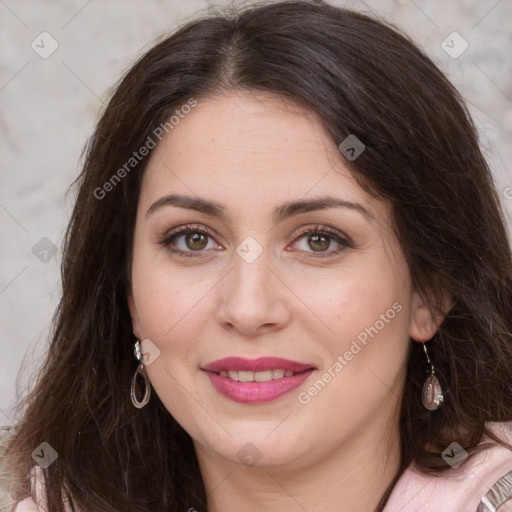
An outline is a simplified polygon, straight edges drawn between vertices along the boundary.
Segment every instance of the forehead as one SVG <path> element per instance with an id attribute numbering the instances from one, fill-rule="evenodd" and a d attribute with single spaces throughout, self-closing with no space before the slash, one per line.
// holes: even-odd
<path id="1" fill-rule="evenodd" d="M 375 208 L 383 208 L 359 186 L 346 166 L 336 144 L 330 139 L 317 115 L 283 98 L 267 95 L 231 94 L 217 96 L 202 100 L 165 135 L 153 151 L 143 182 L 140 202 L 147 203 L 166 193 L 184 193 L 216 198 L 224 203 L 253 208 L 308 196 L 335 195 L 347 200 L 363 202 Z"/>
<path id="2" fill-rule="evenodd" d="M 186 125 L 193 124 L 198 131 L 197 136 L 201 136 L 223 145 L 231 145 L 233 132 L 235 132 L 239 143 L 243 143 L 247 148 L 276 150 L 274 149 L 296 150 L 299 139 L 302 144 L 306 144 L 305 149 L 317 149 L 318 138 L 322 138 L 323 128 L 319 118 L 313 111 L 305 109 L 292 101 L 283 97 L 263 93 L 241 92 L 234 93 L 222 93 L 199 100 L 190 114 L 186 115 L 176 128 L 182 128 Z M 174 138 L 181 138 L 191 134 L 185 134 L 183 130 L 173 129 Z M 260 143 L 263 139 L 266 143 L 265 148 L 261 148 Z M 315 138 L 311 139 L 312 131 L 318 132 Z"/>

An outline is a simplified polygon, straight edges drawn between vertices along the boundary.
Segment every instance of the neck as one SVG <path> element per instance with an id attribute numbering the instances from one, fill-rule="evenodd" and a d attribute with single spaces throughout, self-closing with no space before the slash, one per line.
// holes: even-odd
<path id="1" fill-rule="evenodd" d="M 300 511 L 321 512 L 332 510 L 339 512 L 363 512 L 376 511 L 383 495 L 395 477 L 400 466 L 400 456 L 399 433 L 397 424 L 390 432 L 389 424 L 378 422 L 370 428 L 355 432 L 335 449 L 328 450 L 325 455 L 314 462 L 288 464 L 280 466 L 250 467 L 235 464 L 197 446 L 196 450 L 208 501 L 207 512 L 233 512 L 241 510 L 257 510 L 263 512 L 296 512 Z M 382 432 L 386 432 L 386 439 L 383 438 Z"/>

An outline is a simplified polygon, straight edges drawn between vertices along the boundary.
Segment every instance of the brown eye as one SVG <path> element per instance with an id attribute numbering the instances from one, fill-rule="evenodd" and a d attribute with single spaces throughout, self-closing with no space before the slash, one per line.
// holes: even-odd
<path id="1" fill-rule="evenodd" d="M 295 240 L 294 244 L 294 248 L 313 257 L 322 257 L 335 256 L 347 248 L 352 247 L 352 243 L 346 238 L 339 233 L 334 231 L 327 227 L 317 226 L 316 227 L 303 230 Z"/>
<path id="2" fill-rule="evenodd" d="M 198 257 L 207 255 L 210 249 L 219 250 L 223 248 L 217 244 L 209 230 L 201 226 L 185 225 L 174 229 L 158 242 L 172 253 L 182 256 Z"/>
<path id="3" fill-rule="evenodd" d="M 208 236 L 201 233 L 193 233 L 185 235 L 185 243 L 189 249 L 194 250 L 200 250 L 205 248 L 208 242 Z"/>
<path id="4" fill-rule="evenodd" d="M 315 251 L 323 251 L 328 250 L 331 242 L 331 237 L 323 235 L 310 235 L 308 238 L 308 243 L 309 247 Z"/>

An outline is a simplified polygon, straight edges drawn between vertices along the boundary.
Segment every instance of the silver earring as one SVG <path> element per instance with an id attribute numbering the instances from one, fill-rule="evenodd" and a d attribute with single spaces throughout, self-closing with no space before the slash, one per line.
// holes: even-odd
<path id="1" fill-rule="evenodd" d="M 441 386 L 435 374 L 434 367 L 429 358 L 426 346 L 426 342 L 423 342 L 423 347 L 428 363 L 430 366 L 430 374 L 427 378 L 423 386 L 422 395 L 422 402 L 425 408 L 432 411 L 438 409 L 439 405 L 443 402 L 444 398 Z"/>
<path id="2" fill-rule="evenodd" d="M 131 399 L 133 404 L 136 408 L 140 409 L 147 405 L 150 399 L 151 393 L 151 388 L 149 379 L 143 363 L 143 356 L 139 339 L 135 344 L 134 351 L 135 357 L 141 362 L 132 378 L 131 387 Z M 143 377 L 145 390 L 142 400 L 138 400 L 136 393 L 137 379 L 140 374 Z"/>

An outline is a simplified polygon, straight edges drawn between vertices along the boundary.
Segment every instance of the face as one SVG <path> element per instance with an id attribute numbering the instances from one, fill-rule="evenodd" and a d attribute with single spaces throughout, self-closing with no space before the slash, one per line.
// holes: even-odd
<path id="1" fill-rule="evenodd" d="M 374 438 L 395 427 L 410 339 L 429 340 L 436 327 L 420 297 L 412 290 L 408 266 L 392 228 L 389 205 L 371 197 L 357 185 L 336 145 L 328 138 L 316 116 L 275 97 L 241 95 L 216 96 L 201 102 L 167 134 L 153 151 L 141 187 L 134 238 L 131 294 L 128 298 L 134 333 L 154 356 L 146 367 L 154 392 L 192 438 L 198 453 L 240 465 L 247 456 L 262 465 L 295 467 L 314 462 L 364 436 Z"/>

